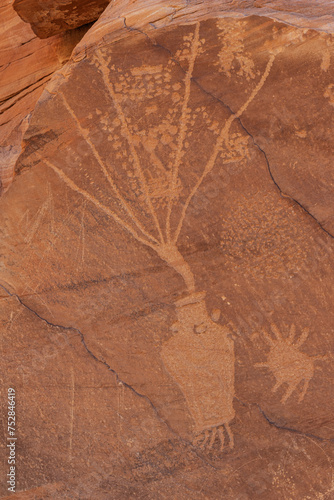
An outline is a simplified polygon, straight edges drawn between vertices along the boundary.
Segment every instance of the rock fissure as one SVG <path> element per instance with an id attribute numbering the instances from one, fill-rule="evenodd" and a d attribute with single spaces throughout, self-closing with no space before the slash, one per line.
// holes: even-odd
<path id="1" fill-rule="evenodd" d="M 3 181 L 0 217 L 4 230 L 0 299 L 3 330 L 5 383 L 17 389 L 19 428 L 28 446 L 21 447 L 20 483 L 48 498 L 53 483 L 57 485 L 54 497 L 91 496 L 188 498 L 191 490 L 206 498 L 261 496 L 268 498 L 322 496 L 330 490 L 334 439 L 331 359 L 333 274 L 331 268 L 333 227 L 331 152 L 333 139 L 328 126 L 333 108 L 333 39 L 317 31 L 320 25 L 332 29 L 328 5 L 308 10 L 304 1 L 297 13 L 289 0 L 259 0 L 251 11 L 244 0 L 229 2 L 190 0 L 169 4 L 162 0 L 121 1 L 109 4 L 102 18 L 87 31 L 87 25 L 42 42 L 14 18 L 4 46 L 2 109 L 20 102 L 1 115 L 3 143 L 0 177 Z M 272 20 L 269 7 L 274 4 L 286 9 L 274 16 L 302 25 L 300 30 Z M 65 11 L 61 29 L 67 30 L 83 5 Z M 114 474 L 97 485 L 90 473 L 99 467 Z M 15 184 L 9 189 L 16 168 Z M 38 0 L 21 0 L 30 5 Z"/>
<path id="2" fill-rule="evenodd" d="M 141 398 L 147 401 L 147 402 L 153 410 L 156 416 L 160 422 L 164 424 L 171 433 L 178 438 L 181 439 L 180 437 L 169 425 L 160 415 L 159 412 L 151 400 L 148 396 L 139 392 L 132 386 L 120 378 L 119 374 L 104 360 L 97 357 L 91 350 L 87 345 L 85 338 L 83 334 L 77 327 L 60 325 L 51 322 L 42 316 L 37 312 L 29 306 L 23 302 L 21 298 L 15 293 L 11 293 L 6 287 L 1 284 L 0 283 L 0 287 L 8 294 L 8 296 L 16 298 L 23 307 L 28 310 L 38 318 L 49 326 L 53 328 L 58 328 L 63 330 L 76 332 L 79 336 L 82 344 L 90 357 L 100 364 L 106 367 L 115 377 L 117 383 L 124 386 L 136 395 Z"/>
<path id="3" fill-rule="evenodd" d="M 262 409 L 259 404 L 256 404 L 257 407 L 259 411 L 264 418 L 268 423 L 270 425 L 274 427 L 279 430 L 284 430 L 288 432 L 293 433 L 310 438 L 313 438 L 321 442 L 327 442 L 334 443 L 334 438 L 327 439 L 319 436 L 296 429 L 282 425 L 279 424 L 273 420 L 269 418 L 266 414 Z"/>
<path id="4" fill-rule="evenodd" d="M 295 198 L 290 195 L 286 193 L 281 189 L 274 176 L 272 172 L 272 169 L 269 162 L 267 154 L 265 152 L 259 145 L 255 140 L 251 133 L 246 129 L 240 119 L 240 123 L 243 129 L 248 133 L 252 140 L 254 144 L 264 156 L 267 166 L 269 174 L 273 182 L 279 191 L 282 197 L 289 199 L 295 203 L 308 215 L 314 220 L 321 230 L 325 232 L 329 237 L 334 238 L 334 237 L 321 223 L 308 209 Z"/>
<path id="5" fill-rule="evenodd" d="M 236 120 L 251 139 L 255 147 L 261 152 L 264 157 L 270 177 L 282 197 L 289 199 L 295 203 L 308 215 L 314 220 L 321 230 L 325 232 L 329 237 L 334 238 L 334 237 L 321 223 L 306 207 L 295 198 L 283 191 L 277 182 L 274 176 L 266 153 L 256 141 L 254 137 L 244 125 L 240 117 L 236 119 Z M 170 50 L 159 43 L 153 41 L 147 33 L 137 28 L 127 26 L 125 17 L 123 17 L 124 25 L 125 28 L 131 31 L 136 31 L 145 36 L 154 47 L 158 47 L 168 52 L 172 60 L 179 66 L 182 71 L 186 74 L 186 71 L 180 63 L 173 56 Z M 196 78 L 192 76 L 191 81 L 195 83 L 204 93 L 210 96 L 230 111 L 230 113 L 234 115 L 235 113 L 224 101 L 207 90 L 200 84 Z"/>
<path id="6" fill-rule="evenodd" d="M 113 374 L 118 384 L 122 385 L 142 399 L 146 400 L 149 405 L 152 409 L 156 417 L 168 430 L 173 436 L 175 438 L 190 448 L 197 457 L 206 465 L 215 470 L 220 470 L 220 468 L 216 466 L 202 456 L 194 445 L 189 441 L 183 438 L 171 428 L 167 421 L 160 416 L 159 412 L 151 400 L 148 396 L 137 391 L 133 386 L 122 380 L 117 372 L 104 360 L 97 357 L 90 349 L 87 345 L 83 334 L 79 329 L 75 327 L 59 325 L 51 322 L 42 316 L 33 309 L 23 302 L 21 298 L 15 293 L 11 293 L 4 285 L 0 284 L 0 286 L 8 296 L 16 298 L 21 305 L 50 327 L 62 329 L 68 331 L 73 331 L 77 333 L 84 348 L 87 353 L 93 360 L 107 368 L 107 370 Z"/>

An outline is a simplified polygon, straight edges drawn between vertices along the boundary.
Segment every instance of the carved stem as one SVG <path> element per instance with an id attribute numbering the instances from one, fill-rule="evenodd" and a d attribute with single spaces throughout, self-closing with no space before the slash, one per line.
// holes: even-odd
<path id="1" fill-rule="evenodd" d="M 225 142 L 228 147 L 229 132 L 232 124 L 237 119 L 243 114 L 261 89 L 269 75 L 270 71 L 275 59 L 275 55 L 272 54 L 268 62 L 265 70 L 260 80 L 246 101 L 237 112 L 231 115 L 225 123 L 221 130 L 212 153 L 202 173 L 189 195 L 182 209 L 182 213 L 173 240 L 175 244 L 178 239 L 188 207 L 193 197 L 196 193 L 205 177 L 211 172 L 215 164 L 218 155 L 224 142 Z"/>
<path id="2" fill-rule="evenodd" d="M 166 223 L 167 241 L 171 240 L 171 233 L 170 223 L 173 201 L 173 196 L 175 192 L 177 184 L 180 162 L 184 153 L 183 148 L 186 136 L 188 123 L 189 122 L 190 114 L 188 106 L 190 95 L 191 80 L 192 78 L 194 66 L 200 43 L 199 38 L 199 34 L 200 22 L 196 23 L 195 31 L 193 36 L 191 52 L 188 62 L 188 69 L 185 78 L 185 92 L 182 107 L 180 122 L 180 126 L 175 157 L 174 163 L 171 169 L 172 175 L 170 187 L 170 194 L 168 199 L 167 218 Z"/>
<path id="3" fill-rule="evenodd" d="M 171 244 L 166 244 L 164 245 L 159 245 L 159 247 L 155 247 L 155 250 L 158 254 L 161 259 L 162 259 L 180 275 L 184 280 L 186 285 L 189 292 L 195 292 L 195 281 L 194 276 L 191 270 L 189 265 L 184 258 L 175 245 Z"/>

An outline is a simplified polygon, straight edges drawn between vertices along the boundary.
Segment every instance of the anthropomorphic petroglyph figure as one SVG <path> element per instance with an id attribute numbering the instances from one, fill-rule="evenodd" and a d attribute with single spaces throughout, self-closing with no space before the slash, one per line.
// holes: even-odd
<path id="1" fill-rule="evenodd" d="M 196 438 L 193 443 L 203 447 L 212 447 L 216 439 L 220 440 L 223 449 L 226 436 L 229 440 L 229 447 L 233 447 L 233 437 L 229 425 L 235 414 L 233 406 L 234 390 L 234 342 L 230 337 L 228 328 L 217 323 L 210 318 L 207 311 L 205 301 L 205 292 L 191 294 L 176 302 L 177 321 L 172 328 L 175 335 L 164 344 L 161 354 L 165 367 L 181 388 L 194 421 Z M 213 317 L 217 320 L 217 314 Z"/>

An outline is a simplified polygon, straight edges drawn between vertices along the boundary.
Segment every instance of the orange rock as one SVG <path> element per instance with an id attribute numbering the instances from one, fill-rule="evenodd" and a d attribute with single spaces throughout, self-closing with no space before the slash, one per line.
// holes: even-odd
<path id="1" fill-rule="evenodd" d="M 69 34 L 58 35 L 47 40 L 41 40 L 36 37 L 29 26 L 20 19 L 13 9 L 11 0 L 7 0 L 0 8 L 3 29 L 0 38 L 0 50 L 1 62 L 0 73 L 1 77 L 0 84 L 0 194 L 6 190 L 12 182 L 16 160 L 21 150 L 22 136 L 31 113 L 46 84 L 50 79 L 51 75 L 69 59 L 72 49 L 84 34 L 85 29 L 76 30 Z"/>
<path id="2" fill-rule="evenodd" d="M 46 38 L 81 26 L 96 20 L 107 6 L 110 0 L 77 0 L 47 1 L 42 3 L 37 0 L 14 0 L 13 7 L 19 15 L 25 22 L 30 23 L 33 31 L 40 38 Z"/>
<path id="3" fill-rule="evenodd" d="M 123 2 L 113 3 L 77 46 L 69 62 L 53 76 L 40 97 L 26 129 L 13 184 L 0 200 L 0 252 L 3 258 L 0 274 L 3 363 L 6 382 L 17 390 L 20 449 L 18 497 L 125 499 L 129 498 L 228 499 L 330 498 L 333 493 L 332 471 L 333 451 L 333 281 L 334 247 L 331 225 L 333 186 L 331 181 L 333 54 L 332 37 L 323 32 L 293 27 L 263 16 L 225 18 L 205 2 L 191 3 L 173 14 L 165 3 L 156 5 L 128 2 L 126 16 Z"/>

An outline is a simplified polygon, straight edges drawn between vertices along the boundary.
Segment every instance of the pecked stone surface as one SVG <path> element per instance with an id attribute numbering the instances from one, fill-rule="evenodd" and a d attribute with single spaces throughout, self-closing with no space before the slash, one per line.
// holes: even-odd
<path id="1" fill-rule="evenodd" d="M 73 59 L 49 82 L 37 104 L 25 134 L 24 150 L 17 163 L 18 174 L 10 190 L 0 200 L 3 263 L 0 274 L 6 384 L 16 387 L 20 454 L 17 498 L 88 498 L 269 499 L 293 498 L 304 500 L 331 498 L 334 491 L 332 472 L 333 450 L 333 238 L 330 225 L 330 184 L 332 52 L 332 36 L 288 26 L 267 18 L 223 19 L 218 16 L 141 30 L 122 20 L 121 37 L 104 35 L 111 6 L 94 30 L 84 38 Z M 313 182 L 306 176 L 312 170 Z"/>

